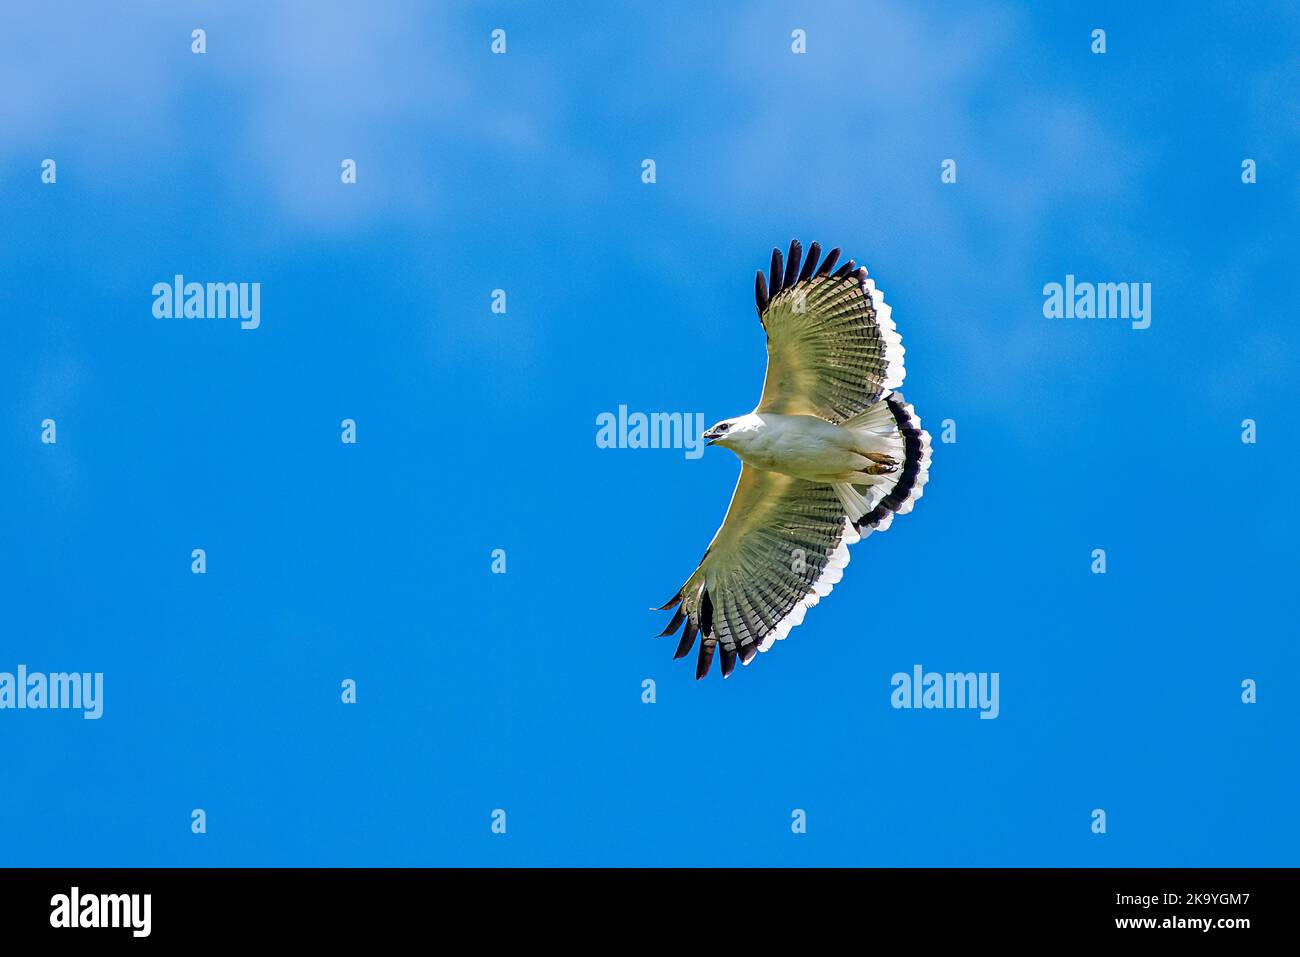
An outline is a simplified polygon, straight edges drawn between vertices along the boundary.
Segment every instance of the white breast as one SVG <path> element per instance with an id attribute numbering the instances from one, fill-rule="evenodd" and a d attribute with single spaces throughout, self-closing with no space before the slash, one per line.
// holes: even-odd
<path id="1" fill-rule="evenodd" d="M 862 459 L 852 451 L 853 440 L 847 430 L 816 417 L 762 414 L 763 426 L 746 436 L 747 441 L 736 450 L 742 459 L 752 466 L 815 481 L 826 481 L 862 466 Z"/>

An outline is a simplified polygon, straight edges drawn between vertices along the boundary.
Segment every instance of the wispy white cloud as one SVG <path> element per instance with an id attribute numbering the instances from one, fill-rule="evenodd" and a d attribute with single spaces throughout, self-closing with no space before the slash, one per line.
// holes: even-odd
<path id="1" fill-rule="evenodd" d="M 112 178 L 196 158 L 212 160 L 221 178 L 214 186 L 238 182 L 231 193 L 307 227 L 325 229 L 433 210 L 449 187 L 438 178 L 438 158 L 444 151 L 480 149 L 510 155 L 528 155 L 543 148 L 548 111 L 537 107 L 551 92 L 542 64 L 531 63 L 530 102 L 498 98 L 470 79 L 469 58 L 489 56 L 487 31 L 462 21 L 463 8 L 407 3 L 290 2 L 252 6 L 209 7 L 185 11 L 162 5 L 139 6 L 128 13 L 103 5 L 79 5 L 67 15 L 53 17 L 44 5 L 21 5 L 6 11 L 4 54 L 0 59 L 0 162 L 33 164 L 58 142 L 76 142 L 82 178 Z M 364 204 L 336 189 L 342 159 L 357 159 Z M 207 54 L 190 52 L 190 31 L 198 26 L 207 31 Z M 515 64 L 528 55 L 511 53 Z"/>

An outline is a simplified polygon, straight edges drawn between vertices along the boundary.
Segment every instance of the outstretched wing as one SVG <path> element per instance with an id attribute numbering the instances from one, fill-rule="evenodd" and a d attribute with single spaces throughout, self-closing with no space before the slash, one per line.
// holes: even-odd
<path id="1" fill-rule="evenodd" d="M 760 319 L 767 333 L 768 365 L 758 412 L 815 415 L 837 424 L 862 412 L 878 402 L 885 393 L 900 386 L 904 377 L 904 350 L 881 291 L 852 260 L 832 273 L 840 252 L 835 248 L 819 266 L 820 244 L 813 243 L 801 268 L 801 244 L 793 240 L 785 262 L 779 249 L 773 249 L 770 285 L 759 270 L 756 277 L 756 298 Z"/>
<path id="2" fill-rule="evenodd" d="M 696 571 L 663 610 L 678 608 L 663 636 L 671 635 L 686 621 L 686 626 L 675 657 L 688 655 L 698 634 L 702 635 L 697 664 L 697 679 L 707 675 L 716 649 L 721 648 L 723 677 L 733 672 L 737 658 L 747 665 L 758 651 L 765 651 L 802 621 L 805 613 L 838 582 L 849 559 L 848 546 L 860 538 L 832 487 L 746 466 L 742 470 L 724 520 Z"/>

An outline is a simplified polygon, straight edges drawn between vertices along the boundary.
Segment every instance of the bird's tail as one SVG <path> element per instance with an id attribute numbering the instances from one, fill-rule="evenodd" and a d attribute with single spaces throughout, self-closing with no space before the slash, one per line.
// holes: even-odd
<path id="1" fill-rule="evenodd" d="M 921 496 L 927 480 L 931 456 L 931 440 L 915 410 L 899 392 L 891 392 L 866 411 L 842 423 L 844 427 L 868 437 L 871 448 L 899 463 L 895 471 L 875 477 L 870 485 L 836 483 L 834 488 L 854 525 L 863 536 L 889 527 L 895 514 L 907 514 Z"/>

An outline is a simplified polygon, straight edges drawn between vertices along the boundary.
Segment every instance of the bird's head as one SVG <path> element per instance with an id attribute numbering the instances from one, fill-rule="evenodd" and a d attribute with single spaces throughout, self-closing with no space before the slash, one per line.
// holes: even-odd
<path id="1" fill-rule="evenodd" d="M 756 415 L 751 414 L 720 421 L 704 432 L 703 436 L 707 441 L 707 445 L 716 445 L 734 450 L 743 444 L 753 431 L 761 426 L 761 422 Z"/>

